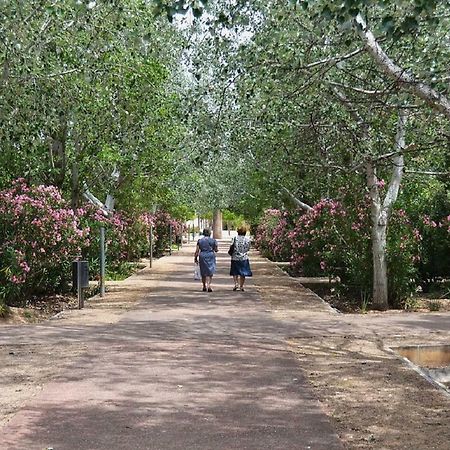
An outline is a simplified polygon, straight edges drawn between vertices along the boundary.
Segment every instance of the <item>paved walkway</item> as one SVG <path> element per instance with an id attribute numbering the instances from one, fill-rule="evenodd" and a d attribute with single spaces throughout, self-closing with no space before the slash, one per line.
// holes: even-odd
<path id="1" fill-rule="evenodd" d="M 285 345 L 285 339 L 299 329 L 298 319 L 276 319 L 250 282 L 245 293 L 231 291 L 226 243 L 222 243 L 218 260 L 220 271 L 214 279 L 214 293 L 201 293 L 199 283 L 192 280 L 193 245 L 184 246 L 180 252 L 157 261 L 152 269 L 145 269 L 117 287 L 106 299 L 94 299 L 86 310 L 67 313 L 60 319 L 42 325 L 22 327 L 9 326 L 0 329 L 0 344 L 50 342 L 57 348 L 67 343 L 83 346 L 87 349 L 59 373 L 1 429 L 0 449 L 28 450 L 52 448 L 56 450 L 91 449 L 256 449 L 293 449 L 334 450 L 342 446 L 327 417 L 302 374 L 300 363 Z M 329 318 L 330 310 L 318 300 L 317 307 Z"/>

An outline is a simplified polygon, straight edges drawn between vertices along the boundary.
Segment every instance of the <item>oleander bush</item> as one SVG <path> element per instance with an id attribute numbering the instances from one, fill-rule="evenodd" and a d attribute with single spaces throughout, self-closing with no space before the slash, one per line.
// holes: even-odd
<path id="1" fill-rule="evenodd" d="M 363 300 L 371 293 L 373 280 L 370 211 L 367 198 L 349 207 L 335 200 L 325 199 L 319 202 L 309 211 L 282 212 L 277 210 L 268 210 L 263 217 L 257 230 L 255 242 L 262 254 L 274 260 L 290 260 L 292 274 L 312 277 L 325 276 L 339 280 L 338 289 Z M 390 220 L 387 247 L 388 275 L 389 279 L 389 299 L 391 307 L 401 307 L 403 301 L 412 295 L 418 284 L 418 264 L 420 260 L 419 252 L 421 239 L 420 231 L 413 225 L 404 210 L 395 210 Z"/>
<path id="2" fill-rule="evenodd" d="M 52 186 L 31 186 L 22 179 L 18 179 L 13 183 L 11 188 L 0 191 L 0 304 L 5 305 L 22 304 L 29 296 L 67 291 L 72 277 L 72 262 L 79 258 L 88 259 L 91 278 L 98 278 L 100 254 L 100 228 L 105 227 L 107 267 L 108 271 L 114 277 L 114 272 L 121 273 L 124 267 L 130 268 L 128 262 L 135 261 L 149 252 L 150 225 L 154 225 L 154 238 L 157 257 L 161 256 L 168 243 L 170 225 L 174 232 L 174 236 L 182 232 L 182 224 L 167 213 L 160 211 L 153 214 L 132 214 L 119 211 L 109 214 L 90 204 L 73 211 L 62 197 L 58 189 Z"/>
<path id="3" fill-rule="evenodd" d="M 81 256 L 82 250 L 89 242 L 89 229 L 81 227 L 79 219 L 54 186 L 29 186 L 22 178 L 14 182 L 11 188 L 0 192 L 0 273 L 1 297 L 8 303 L 19 303 L 30 293 L 58 292 L 66 288 L 70 279 L 71 263 L 74 259 Z"/>

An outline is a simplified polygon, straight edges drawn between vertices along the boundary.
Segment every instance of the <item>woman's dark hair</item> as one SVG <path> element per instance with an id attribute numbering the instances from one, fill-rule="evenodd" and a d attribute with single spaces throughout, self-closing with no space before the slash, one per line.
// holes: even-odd
<path id="1" fill-rule="evenodd" d="M 210 229 L 206 228 L 204 229 L 203 230 L 203 236 L 207 236 L 207 237 L 211 236 L 211 232 Z"/>

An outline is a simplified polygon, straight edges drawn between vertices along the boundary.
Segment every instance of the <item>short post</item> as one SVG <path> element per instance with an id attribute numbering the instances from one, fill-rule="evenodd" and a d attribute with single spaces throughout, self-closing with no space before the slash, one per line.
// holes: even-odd
<path id="1" fill-rule="evenodd" d="M 89 288 L 89 278 L 88 261 L 83 261 L 78 260 L 73 262 L 73 270 L 77 270 L 76 271 L 78 302 L 78 306 L 81 310 L 84 306 L 84 288 Z"/>
<path id="2" fill-rule="evenodd" d="M 152 268 L 153 254 L 153 224 L 150 224 L 150 268 Z"/>
<path id="3" fill-rule="evenodd" d="M 105 241 L 105 228 L 101 226 L 100 231 L 100 295 L 102 298 L 105 294 L 105 266 L 106 262 Z"/>
<path id="4" fill-rule="evenodd" d="M 84 292 L 82 287 L 81 272 L 81 261 L 77 261 L 77 284 L 78 304 L 78 309 L 82 309 L 84 306 Z"/>
<path id="5" fill-rule="evenodd" d="M 172 226 L 170 223 L 169 228 L 169 255 L 172 255 Z"/>

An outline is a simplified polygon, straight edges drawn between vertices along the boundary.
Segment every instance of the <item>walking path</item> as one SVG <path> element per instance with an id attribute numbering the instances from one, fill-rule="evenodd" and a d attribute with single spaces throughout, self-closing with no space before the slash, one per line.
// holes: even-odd
<path id="1" fill-rule="evenodd" d="M 256 449 L 299 449 L 330 450 L 343 448 L 338 436 L 304 376 L 299 362 L 286 345 L 286 339 L 299 331 L 298 317 L 276 316 L 250 281 L 245 292 L 233 292 L 228 271 L 227 244 L 222 243 L 218 259 L 219 273 L 214 278 L 213 293 L 201 293 L 199 282 L 192 281 L 194 245 L 184 246 L 180 252 L 157 261 L 152 269 L 145 269 L 124 282 L 115 285 L 105 299 L 92 299 L 85 310 L 65 312 L 58 319 L 36 326 L 5 326 L 0 329 L 0 347 L 46 345 L 62 356 L 76 348 L 75 356 L 16 411 L 1 430 L 0 449 L 21 450 L 52 448 L 56 450 L 89 449 Z M 312 333 L 323 328 L 326 319 L 335 314 L 315 296 L 309 306 L 323 317 L 323 323 L 303 324 Z M 266 264 L 262 259 L 254 259 L 255 273 Z"/>

